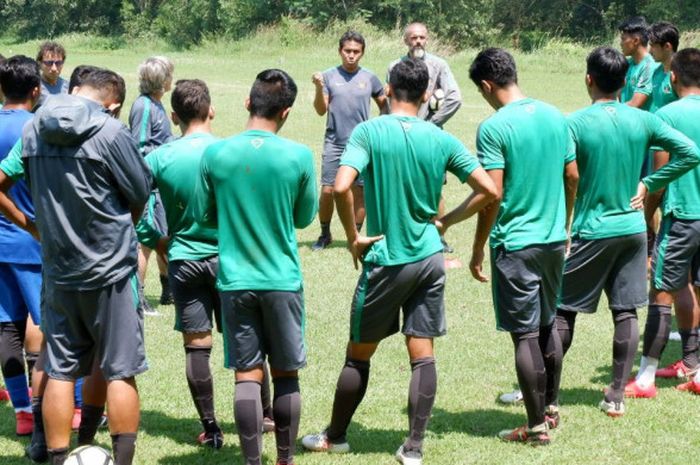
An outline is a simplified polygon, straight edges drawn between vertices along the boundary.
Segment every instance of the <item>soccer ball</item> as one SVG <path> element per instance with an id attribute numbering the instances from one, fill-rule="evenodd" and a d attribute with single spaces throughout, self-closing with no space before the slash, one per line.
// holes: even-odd
<path id="1" fill-rule="evenodd" d="M 63 465 L 114 465 L 114 461 L 108 451 L 98 446 L 91 445 L 87 446 L 82 446 L 77 448 L 70 453 Z"/>
<path id="2" fill-rule="evenodd" d="M 434 112 L 440 109 L 445 98 L 445 94 L 442 89 L 438 88 L 432 94 L 429 100 L 429 106 L 430 110 Z"/>

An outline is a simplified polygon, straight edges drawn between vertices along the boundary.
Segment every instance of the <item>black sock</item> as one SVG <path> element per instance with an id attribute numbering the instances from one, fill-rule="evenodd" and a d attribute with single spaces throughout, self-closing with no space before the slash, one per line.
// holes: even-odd
<path id="1" fill-rule="evenodd" d="M 213 381 L 210 366 L 210 361 L 211 347 L 185 346 L 186 360 L 186 376 L 190 392 L 199 416 L 200 421 L 209 420 L 215 420 Z"/>
<path id="2" fill-rule="evenodd" d="M 572 343 L 574 335 L 575 324 L 577 313 L 560 309 L 558 309 L 555 320 L 556 327 L 562 346 L 562 356 L 565 356 L 569 349 Z"/>
<path id="3" fill-rule="evenodd" d="M 408 406 L 409 428 L 409 435 L 404 444 L 404 449 L 421 452 L 424 434 L 432 411 L 437 387 L 437 377 L 435 361 L 434 357 L 427 357 L 411 361 L 412 374 L 409 387 Z"/>
<path id="4" fill-rule="evenodd" d="M 58 448 L 54 449 L 48 449 L 49 461 L 50 465 L 63 465 L 67 458 L 69 450 L 68 448 Z"/>
<path id="5" fill-rule="evenodd" d="M 328 222 L 322 222 L 320 223 L 321 229 L 321 236 L 327 237 L 331 236 L 330 227 L 331 222 L 330 221 Z"/>
<path id="6" fill-rule="evenodd" d="M 545 406 L 552 405 L 558 405 L 558 398 L 561 375 L 563 356 L 562 346 L 559 333 L 556 327 L 556 319 L 554 324 L 547 327 L 541 327 L 538 341 L 543 357 L 546 375 Z"/>
<path id="7" fill-rule="evenodd" d="M 90 405 L 83 403 L 81 414 L 81 420 L 78 432 L 78 446 L 87 445 L 91 445 L 94 441 L 95 436 L 104 412 L 104 406 L 100 406 Z"/>
<path id="8" fill-rule="evenodd" d="M 518 380 L 523 397 L 528 417 L 528 427 L 531 428 L 544 422 L 546 379 L 546 371 L 542 354 L 539 344 L 539 331 L 525 333 L 510 333 L 515 349 L 515 363 Z"/>
<path id="9" fill-rule="evenodd" d="M 32 410 L 34 423 L 34 427 L 31 440 L 31 443 L 37 446 L 47 447 L 46 446 L 44 430 L 42 408 L 42 397 L 32 396 Z"/>
<path id="10" fill-rule="evenodd" d="M 695 369 L 698 364 L 698 329 L 697 327 L 690 330 L 679 330 L 681 338 L 682 344 L 683 362 L 685 366 L 691 369 Z"/>
<path id="11" fill-rule="evenodd" d="M 665 305 L 650 304 L 648 307 L 648 314 L 645 326 L 643 350 L 643 355 L 649 357 L 659 360 L 668 340 L 671 328 L 671 306 Z"/>
<path id="12" fill-rule="evenodd" d="M 27 367 L 28 384 L 30 387 L 32 386 L 33 372 L 34 367 L 39 356 L 39 352 L 25 352 L 25 359 Z"/>
<path id="13" fill-rule="evenodd" d="M 234 415 L 239 437 L 241 451 L 245 459 L 245 465 L 261 465 L 262 447 L 262 422 L 261 387 L 259 383 L 252 381 L 236 381 L 234 403 Z"/>
<path id="14" fill-rule="evenodd" d="M 275 433 L 277 449 L 277 464 L 292 464 L 294 456 L 296 438 L 298 434 L 301 406 L 301 399 L 298 378 L 292 377 L 274 378 L 274 405 Z"/>
<path id="15" fill-rule="evenodd" d="M 363 223 L 356 223 L 356 228 L 358 232 L 361 232 L 363 225 Z"/>
<path id="16" fill-rule="evenodd" d="M 611 387 L 607 392 L 605 396 L 606 401 L 611 402 L 622 402 L 624 395 L 624 387 L 630 375 L 639 341 L 639 333 L 636 309 L 613 311 L 614 328 L 613 345 L 613 381 Z"/>
<path id="17" fill-rule="evenodd" d="M 137 433 L 120 433 L 111 435 L 114 461 L 114 465 L 131 465 L 134 457 Z"/>
<path id="18" fill-rule="evenodd" d="M 263 380 L 261 388 L 261 398 L 263 413 L 263 417 L 273 419 L 274 415 L 273 410 L 273 405 L 270 387 L 270 380 L 271 378 L 268 365 L 267 363 L 263 363 Z"/>
<path id="19" fill-rule="evenodd" d="M 330 425 L 327 431 L 327 436 L 330 441 L 338 443 L 345 441 L 345 434 L 356 409 L 362 400 L 366 391 L 368 383 L 370 366 L 370 362 L 351 359 L 347 358 L 338 380 L 336 388 Z"/>

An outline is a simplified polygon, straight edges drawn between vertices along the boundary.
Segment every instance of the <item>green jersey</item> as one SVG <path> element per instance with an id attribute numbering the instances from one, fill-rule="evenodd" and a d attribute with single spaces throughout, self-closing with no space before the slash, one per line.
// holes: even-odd
<path id="1" fill-rule="evenodd" d="M 145 160 L 151 170 L 157 188 L 164 206 L 170 239 L 168 251 L 168 260 L 198 260 L 218 254 L 217 232 L 215 228 L 205 227 L 195 221 L 193 209 L 190 204 L 195 195 L 197 176 L 192 174 L 198 172 L 204 150 L 219 139 L 207 133 L 196 133 L 181 138 L 161 146 L 154 150 L 146 156 Z M 161 234 L 146 217 L 140 221 L 136 228 L 139 241 L 149 247 L 154 249 Z M 146 207 L 152 211 L 152 201 Z"/>
<path id="2" fill-rule="evenodd" d="M 219 270 L 217 285 L 221 291 L 256 290 L 299 291 L 303 286 L 295 230 L 309 225 L 315 216 L 318 207 L 313 155 L 309 148 L 266 131 L 248 130 L 238 135 L 210 145 L 206 150 L 202 159 L 195 205 L 196 218 L 207 224 L 217 223 L 219 234 Z"/>
<path id="3" fill-rule="evenodd" d="M 620 96 L 620 101 L 625 103 L 631 100 L 636 92 L 649 96 L 645 103 L 641 109 L 648 110 L 651 104 L 652 86 L 652 77 L 655 70 L 659 65 L 648 52 L 639 63 L 635 63 L 632 58 L 628 58 L 629 67 L 627 72 L 625 85 L 622 89 Z"/>
<path id="4" fill-rule="evenodd" d="M 504 106 L 480 125 L 477 135 L 477 147 L 479 160 L 486 170 L 504 170 L 502 202 L 490 238 L 490 247 L 495 248 L 502 245 L 508 250 L 517 250 L 532 245 L 566 241 L 566 217 L 564 183 L 564 165 L 574 160 L 574 153 L 568 133 L 566 120 L 560 111 L 548 104 L 530 98 L 526 98 Z"/>
<path id="5" fill-rule="evenodd" d="M 664 106 L 678 99 L 677 95 L 672 87 L 670 77 L 671 73 L 665 71 L 663 65 L 659 65 L 655 70 L 652 77 L 652 87 L 651 102 L 649 108 L 649 112 L 655 112 Z"/>
<path id="6" fill-rule="evenodd" d="M 576 148 L 576 156 L 579 172 L 579 182 L 571 236 L 591 240 L 639 233 L 647 231 L 643 213 L 630 207 L 630 199 L 636 194 L 639 176 L 650 146 L 657 145 L 682 154 L 677 160 L 645 179 L 645 183 L 658 186 L 685 172 L 696 156 L 696 150 L 688 139 L 652 114 L 618 102 L 609 101 L 594 104 L 574 113 L 568 118 L 570 132 Z"/>
<path id="7" fill-rule="evenodd" d="M 464 182 L 480 164 L 456 138 L 433 124 L 416 117 L 385 115 L 358 125 L 353 131 L 341 160 L 341 165 L 352 167 L 362 175 L 364 183 L 367 229 L 369 236 L 384 235 L 383 239 L 373 244 L 365 256 L 364 262 L 385 266 L 411 263 L 421 260 L 442 250 L 439 234 L 432 221 L 437 214 L 445 174 L 448 170 Z"/>
<path id="8" fill-rule="evenodd" d="M 665 192 L 662 210 L 665 215 L 672 215 L 677 218 L 682 219 L 700 220 L 700 165 L 671 183 Z M 660 109 L 656 114 L 660 118 L 693 140 L 696 144 L 700 145 L 700 101 L 700 95 L 689 95 Z M 669 150 L 672 163 L 681 153 L 674 150 Z"/>

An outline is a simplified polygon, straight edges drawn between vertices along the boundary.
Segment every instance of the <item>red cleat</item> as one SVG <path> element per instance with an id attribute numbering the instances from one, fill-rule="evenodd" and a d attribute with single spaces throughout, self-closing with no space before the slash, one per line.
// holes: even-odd
<path id="1" fill-rule="evenodd" d="M 16 434 L 19 436 L 27 436 L 32 434 L 34 429 L 33 414 L 29 412 L 20 411 L 16 413 Z"/>
<path id="2" fill-rule="evenodd" d="M 72 420 L 71 425 L 72 430 L 76 431 L 79 429 L 81 422 L 82 416 L 82 412 L 81 408 L 75 408 Z"/>
<path id="3" fill-rule="evenodd" d="M 692 369 L 687 367 L 681 359 L 671 364 L 666 367 L 656 370 L 656 377 L 663 378 L 680 378 L 680 379 L 692 377 L 698 369 L 696 368 Z"/>
<path id="4" fill-rule="evenodd" d="M 657 389 L 654 383 L 647 387 L 643 387 L 639 386 L 636 380 L 631 380 L 625 387 L 624 396 L 630 398 L 655 398 L 657 395 Z"/>
<path id="5" fill-rule="evenodd" d="M 7 389 L 2 388 L 1 390 L 0 388 L 0 402 L 5 402 L 10 401 L 10 397 L 9 392 Z"/>
<path id="6" fill-rule="evenodd" d="M 697 382 L 693 380 L 680 384 L 676 387 L 677 390 L 682 391 L 686 391 L 691 392 L 695 394 L 700 395 L 700 382 Z"/>

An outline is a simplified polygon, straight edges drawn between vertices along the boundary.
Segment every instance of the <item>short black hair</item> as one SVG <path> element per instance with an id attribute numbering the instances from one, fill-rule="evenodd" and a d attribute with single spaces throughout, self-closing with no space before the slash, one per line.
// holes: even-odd
<path id="1" fill-rule="evenodd" d="M 8 100 L 24 100 L 28 98 L 33 90 L 40 86 L 41 77 L 39 64 L 34 60 L 24 55 L 16 55 L 7 59 L 0 64 L 0 85 L 2 92 Z"/>
<path id="2" fill-rule="evenodd" d="M 505 87 L 518 82 L 516 65 L 513 56 L 505 50 L 500 48 L 488 48 L 481 51 L 475 58 L 470 67 L 469 76 L 476 86 L 480 87 L 482 81 L 491 81 L 499 87 Z"/>
<path id="3" fill-rule="evenodd" d="M 119 104 L 123 104 L 126 94 L 126 88 L 125 83 L 122 77 L 113 71 L 106 69 L 96 69 L 86 75 L 82 82 L 81 86 L 88 87 L 99 91 L 104 98 L 108 96 L 115 99 Z"/>
<path id="4" fill-rule="evenodd" d="M 429 80 L 429 72 L 427 66 L 423 60 L 409 58 L 398 62 L 391 70 L 389 78 L 389 82 L 392 90 L 392 97 L 398 101 L 419 103 L 428 88 Z"/>
<path id="5" fill-rule="evenodd" d="M 663 45 L 667 43 L 670 43 L 674 52 L 678 50 L 680 35 L 679 31 L 676 26 L 669 22 L 661 21 L 651 25 L 649 29 L 649 41 L 653 44 Z"/>
<path id="6" fill-rule="evenodd" d="M 36 60 L 40 62 L 42 61 L 46 53 L 53 53 L 61 56 L 64 61 L 66 58 L 66 52 L 64 47 L 60 44 L 56 42 L 52 41 L 46 41 L 41 44 L 37 54 Z"/>
<path id="7" fill-rule="evenodd" d="M 76 86 L 81 86 L 87 75 L 99 69 L 98 67 L 90 65 L 78 65 L 73 71 L 70 76 L 68 92 L 71 93 Z"/>
<path id="8" fill-rule="evenodd" d="M 595 49 L 589 54 L 586 60 L 587 66 L 587 73 L 591 78 L 599 89 L 608 94 L 615 93 L 624 86 L 626 74 L 629 67 L 629 63 L 623 54 L 618 50 L 614 48 L 606 46 L 602 46 Z"/>
<path id="9" fill-rule="evenodd" d="M 273 119 L 283 110 L 291 107 L 296 99 L 297 91 L 297 86 L 293 79 L 285 71 L 278 69 L 267 69 L 258 74 L 249 94 L 250 104 L 250 115 L 267 119 Z"/>
<path id="10" fill-rule="evenodd" d="M 359 32 L 352 30 L 348 30 L 343 34 L 339 40 L 339 50 L 342 49 L 345 43 L 351 41 L 359 43 L 362 47 L 363 54 L 365 50 L 365 40 L 363 36 Z"/>
<path id="11" fill-rule="evenodd" d="M 696 48 L 686 48 L 676 53 L 673 58 L 671 64 L 671 69 L 679 83 L 685 87 L 700 87 L 700 50 Z"/>
<path id="12" fill-rule="evenodd" d="M 211 104 L 211 100 L 209 90 L 205 82 L 198 79 L 193 79 L 189 80 L 178 80 L 175 84 L 171 97 L 171 106 L 178 117 L 184 124 L 188 124 L 194 120 L 205 121 L 208 117 Z"/>
<path id="13" fill-rule="evenodd" d="M 646 46 L 649 41 L 649 27 L 646 19 L 642 16 L 635 16 L 626 19 L 619 24 L 618 29 L 621 33 L 637 36 L 642 44 Z"/>

